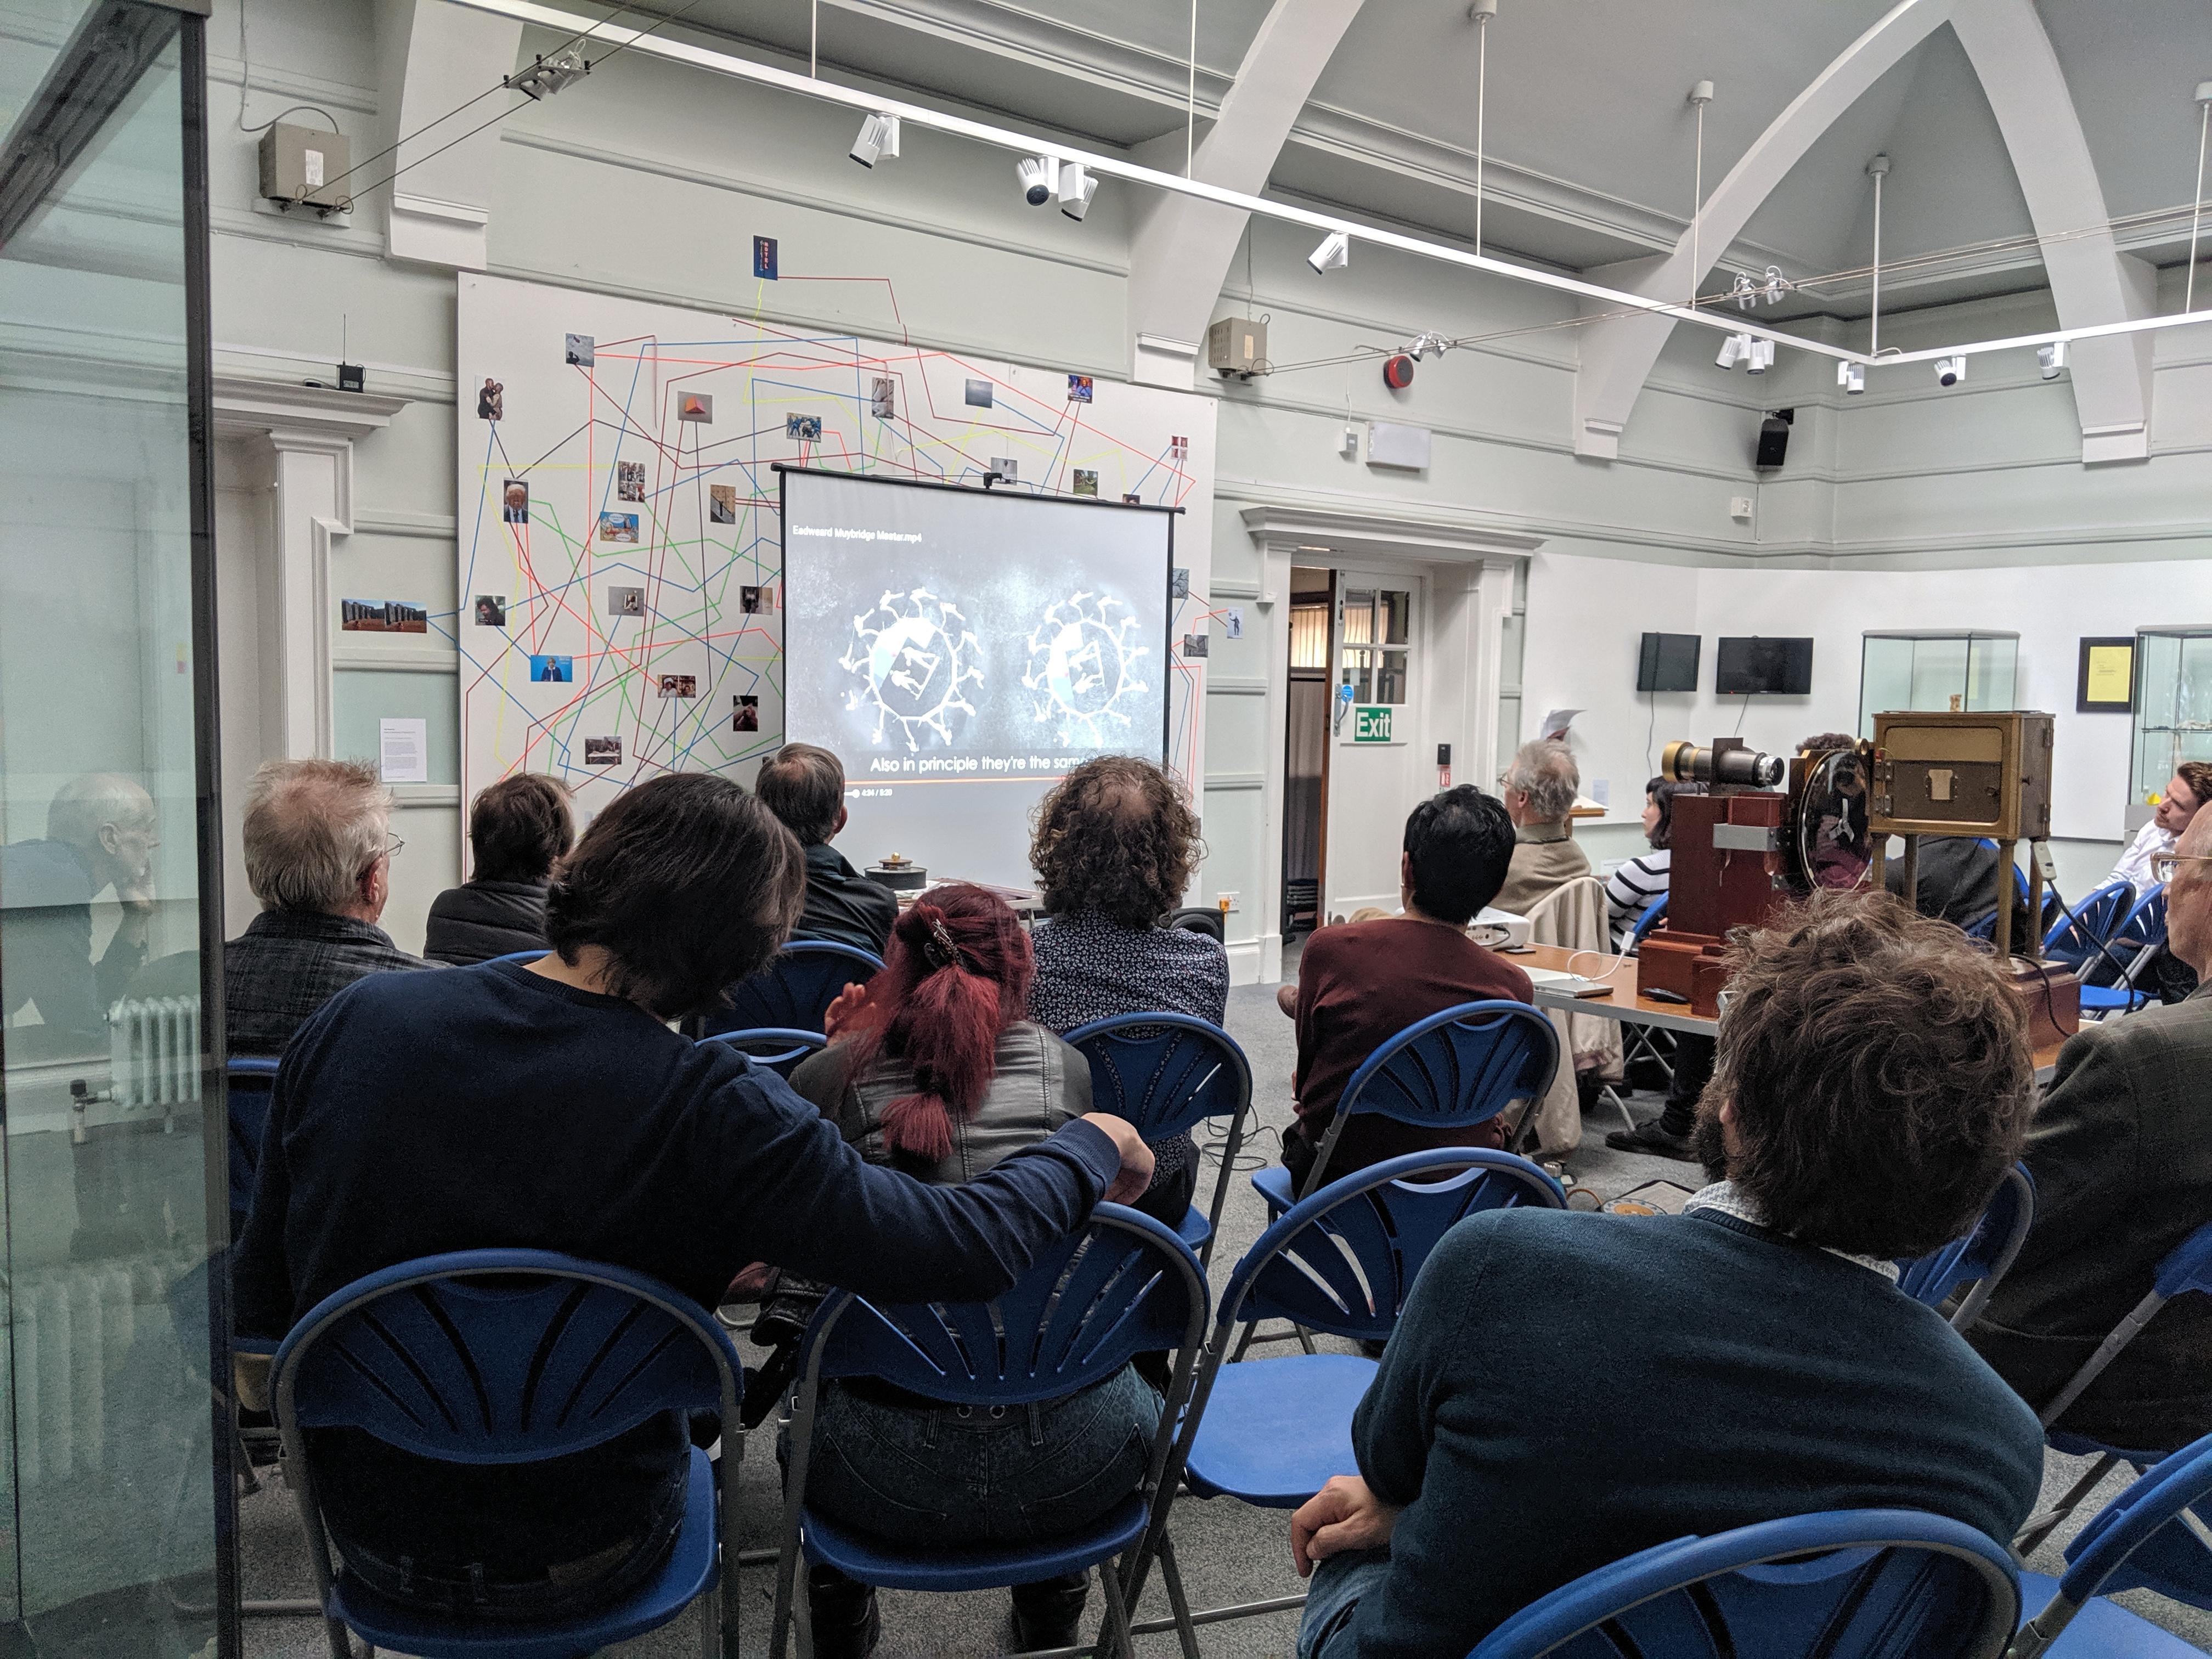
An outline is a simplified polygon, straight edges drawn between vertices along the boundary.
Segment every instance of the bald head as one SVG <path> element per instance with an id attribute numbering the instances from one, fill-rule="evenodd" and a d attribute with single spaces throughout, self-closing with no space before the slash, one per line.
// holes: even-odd
<path id="1" fill-rule="evenodd" d="M 64 786 L 48 806 L 46 836 L 88 852 L 100 844 L 103 830 L 148 830 L 154 824 L 155 813 L 152 798 L 138 782 L 116 773 L 93 773 L 82 775 Z"/>
<path id="2" fill-rule="evenodd" d="M 2212 864 L 2185 861 L 2178 865 L 2167 887 L 2167 935 L 2170 950 L 2203 979 L 2212 973 Z M 2186 860 L 2212 859 L 2212 812 L 2197 811 L 2177 843 L 2175 852 Z"/>
<path id="3" fill-rule="evenodd" d="M 264 908 L 354 915 L 373 921 L 380 912 L 386 885 L 384 859 L 392 799 L 373 768 L 359 763 L 326 758 L 265 763 L 254 775 L 244 823 L 244 852 L 249 884 Z"/>

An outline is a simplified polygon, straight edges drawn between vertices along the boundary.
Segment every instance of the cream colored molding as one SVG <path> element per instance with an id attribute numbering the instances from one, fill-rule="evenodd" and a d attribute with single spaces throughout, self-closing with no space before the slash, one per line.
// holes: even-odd
<path id="1" fill-rule="evenodd" d="M 1431 564 L 1492 564 L 1506 570 L 1544 544 L 1544 537 L 1473 524 L 1443 522 L 1392 514 L 1271 502 L 1245 508 L 1240 515 L 1249 534 L 1267 552 L 1312 554 L 1318 548 L 1329 558 L 1409 560 Z"/>
<path id="2" fill-rule="evenodd" d="M 213 403 L 218 437 L 275 431 L 345 441 L 349 473 L 351 441 L 386 428 L 408 400 L 404 398 L 369 392 L 342 392 L 329 386 L 315 387 L 217 371 L 213 379 Z"/>

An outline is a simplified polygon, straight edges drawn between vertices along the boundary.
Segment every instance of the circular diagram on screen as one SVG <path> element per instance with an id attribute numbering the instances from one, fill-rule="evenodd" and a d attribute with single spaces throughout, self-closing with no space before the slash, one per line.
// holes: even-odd
<path id="1" fill-rule="evenodd" d="M 885 592 L 874 610 L 854 619 L 854 637 L 839 665 L 857 678 L 845 696 L 848 712 L 874 712 L 872 742 L 882 745 L 897 736 L 910 750 L 920 749 L 926 734 L 942 744 L 952 742 L 955 720 L 975 713 L 964 691 L 982 683 L 978 643 L 959 608 L 919 586 L 904 594 Z"/>
<path id="2" fill-rule="evenodd" d="M 1147 690 L 1135 666 L 1148 650 L 1134 638 L 1138 619 L 1121 600 L 1079 591 L 1048 607 L 1029 638 L 1030 662 L 1023 678 L 1024 688 L 1035 694 L 1032 705 L 1036 720 L 1055 726 L 1060 743 L 1066 746 L 1106 747 L 1132 725 L 1127 706 Z"/>

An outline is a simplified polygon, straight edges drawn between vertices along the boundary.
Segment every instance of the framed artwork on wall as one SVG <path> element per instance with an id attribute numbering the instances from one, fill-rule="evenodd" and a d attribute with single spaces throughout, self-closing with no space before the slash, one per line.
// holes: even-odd
<path id="1" fill-rule="evenodd" d="M 2077 713 L 2130 713 L 2133 710 L 2135 640 L 2132 636 L 2084 637 L 2080 640 L 2077 679 Z"/>

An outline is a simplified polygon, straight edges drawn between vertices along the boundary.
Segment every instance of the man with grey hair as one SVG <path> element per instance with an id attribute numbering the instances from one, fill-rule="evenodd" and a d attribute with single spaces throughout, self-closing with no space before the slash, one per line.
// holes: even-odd
<path id="1" fill-rule="evenodd" d="M 1579 770 L 1571 750 L 1558 739 L 1541 738 L 1525 743 L 1517 750 L 1505 775 L 1502 798 L 1516 830 L 1516 848 L 1507 880 L 1492 903 L 1498 909 L 1524 916 L 1545 896 L 1568 881 L 1592 874 L 1588 858 L 1571 837 L 1570 815 L 1579 789 Z"/>
<path id="2" fill-rule="evenodd" d="M 47 1060 L 102 1054 L 108 1048 L 106 1014 L 145 958 L 152 908 L 151 853 L 159 844 L 153 799 L 140 784 L 118 774 L 94 772 L 64 784 L 48 806 L 46 837 L 0 848 L 0 991 L 9 1024 L 29 1008 L 51 1036 L 10 1037 Z M 93 960 L 93 900 L 112 886 L 123 914 L 99 961 Z"/>
<path id="3" fill-rule="evenodd" d="M 300 1025 L 339 991 L 370 973 L 432 965 L 398 950 L 378 923 L 389 896 L 390 859 L 401 845 L 387 833 L 392 799 L 371 766 L 328 758 L 267 762 L 254 774 L 244 823 L 244 852 L 249 884 L 264 908 L 242 936 L 225 946 L 225 995 L 229 1050 L 234 1054 L 280 1054 Z"/>

